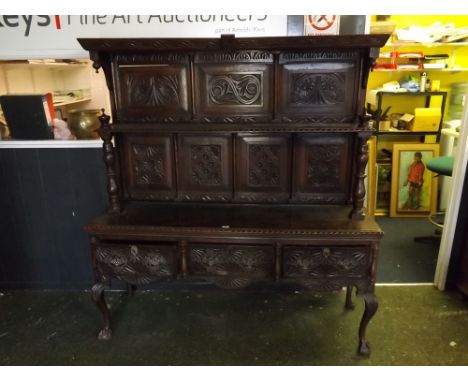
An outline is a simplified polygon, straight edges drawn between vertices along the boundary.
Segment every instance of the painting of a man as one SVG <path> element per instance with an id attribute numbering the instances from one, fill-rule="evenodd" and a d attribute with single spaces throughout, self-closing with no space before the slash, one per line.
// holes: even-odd
<path id="1" fill-rule="evenodd" d="M 408 187 L 408 192 L 407 199 L 403 206 L 404 209 L 413 209 L 415 210 L 421 208 L 421 196 L 422 188 L 424 181 L 424 173 L 426 168 L 422 160 L 422 153 L 418 151 L 414 153 L 414 160 L 408 168 L 407 177 L 404 183 L 403 182 L 403 187 Z"/>

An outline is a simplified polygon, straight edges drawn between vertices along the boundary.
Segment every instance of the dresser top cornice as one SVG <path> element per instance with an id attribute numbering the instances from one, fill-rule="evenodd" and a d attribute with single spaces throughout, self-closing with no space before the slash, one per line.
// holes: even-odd
<path id="1" fill-rule="evenodd" d="M 234 35 L 223 35 L 219 38 L 79 38 L 78 41 L 84 49 L 94 51 L 118 51 L 122 52 L 129 51 L 189 51 L 244 50 L 255 49 L 278 50 L 297 50 L 319 48 L 330 48 L 334 49 L 351 48 L 378 48 L 384 46 L 390 35 L 382 34 L 372 34 L 370 35 L 348 35 L 326 36 L 302 36 L 235 38 Z"/>

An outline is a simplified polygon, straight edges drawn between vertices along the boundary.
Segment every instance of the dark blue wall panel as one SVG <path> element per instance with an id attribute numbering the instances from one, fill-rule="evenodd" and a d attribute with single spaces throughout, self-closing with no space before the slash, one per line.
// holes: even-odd
<path id="1" fill-rule="evenodd" d="M 25 288 L 29 287 L 46 288 L 76 288 L 91 287 L 93 280 L 93 276 L 90 264 L 89 239 L 83 227 L 88 221 L 105 210 L 107 201 L 105 175 L 101 149 L 89 148 L 28 149 L 0 149 L 0 287 Z"/>

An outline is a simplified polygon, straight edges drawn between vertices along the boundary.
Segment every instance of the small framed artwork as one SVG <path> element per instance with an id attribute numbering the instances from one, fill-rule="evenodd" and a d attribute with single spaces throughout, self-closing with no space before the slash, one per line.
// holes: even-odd
<path id="1" fill-rule="evenodd" d="M 434 144 L 418 143 L 414 144 L 398 143 L 393 145 L 391 193 L 390 202 L 390 217 L 423 217 L 435 212 L 437 204 L 437 177 L 426 166 L 427 161 L 439 155 L 439 144 Z"/>
<path id="2" fill-rule="evenodd" d="M 375 216 L 388 216 L 390 207 L 391 176 L 392 172 L 392 166 L 391 162 L 387 161 L 382 161 L 377 163 L 376 176 L 376 189 L 375 212 Z"/>

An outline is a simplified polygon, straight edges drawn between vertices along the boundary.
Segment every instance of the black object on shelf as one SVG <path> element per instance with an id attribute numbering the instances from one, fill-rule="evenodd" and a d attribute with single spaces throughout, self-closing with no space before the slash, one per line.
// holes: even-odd
<path id="1" fill-rule="evenodd" d="M 0 99 L 1 106 L 7 122 L 11 137 L 14 139 L 33 140 L 42 140 L 53 139 L 52 120 L 46 95 L 2 95 Z"/>

